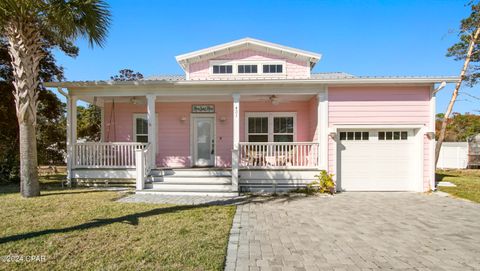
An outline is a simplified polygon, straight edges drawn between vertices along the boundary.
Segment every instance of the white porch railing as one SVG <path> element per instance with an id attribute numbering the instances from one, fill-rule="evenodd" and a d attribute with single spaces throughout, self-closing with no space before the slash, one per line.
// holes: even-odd
<path id="1" fill-rule="evenodd" d="M 145 181 L 152 168 L 152 164 L 151 162 L 153 158 L 151 152 L 152 148 L 152 144 L 148 144 L 145 149 L 138 149 L 135 151 L 136 169 L 136 189 L 139 190 L 143 190 L 145 187 Z"/>
<path id="2" fill-rule="evenodd" d="M 124 142 L 86 142 L 84 143 L 75 143 L 73 150 L 73 168 L 135 168 L 136 163 L 135 160 L 135 151 L 139 149 L 148 149 L 148 143 Z"/>
<path id="3" fill-rule="evenodd" d="M 240 155 L 239 164 L 240 168 L 291 168 L 310 168 L 318 166 L 318 152 L 319 148 L 318 143 L 312 142 L 239 142 L 240 149 L 239 154 Z"/>

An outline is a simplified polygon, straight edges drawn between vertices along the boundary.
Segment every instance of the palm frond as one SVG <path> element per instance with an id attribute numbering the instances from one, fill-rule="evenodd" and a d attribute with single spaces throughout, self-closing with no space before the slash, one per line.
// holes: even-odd
<path id="1" fill-rule="evenodd" d="M 97 46 L 103 47 L 107 36 L 111 18 L 108 4 L 102 0 L 72 0 L 68 1 L 62 0 L 49 0 L 45 14 L 45 26 L 53 32 L 58 34 L 62 39 L 73 40 L 79 37 L 83 37 L 88 39 L 90 46 L 99 45 Z"/>

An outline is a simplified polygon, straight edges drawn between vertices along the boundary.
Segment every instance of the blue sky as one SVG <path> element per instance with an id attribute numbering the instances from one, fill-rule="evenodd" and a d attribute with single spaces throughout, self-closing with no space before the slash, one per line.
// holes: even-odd
<path id="1" fill-rule="evenodd" d="M 409 1 L 405 0 L 399 1 L 280 1 L 183 1 L 109 0 L 113 18 L 110 31 L 105 48 L 89 48 L 85 41 L 79 39 L 80 55 L 74 59 L 56 51 L 58 62 L 64 67 L 67 80 L 95 80 L 108 79 L 122 68 L 129 68 L 142 73 L 146 76 L 158 74 L 183 74 L 175 59 L 176 55 L 245 37 L 251 37 L 319 53 L 324 56 L 312 72 L 329 72 L 340 71 L 358 75 L 458 75 L 462 64 L 445 57 L 445 52 L 457 39 L 457 31 L 460 20 L 469 15 L 469 8 L 465 6 L 466 1 Z M 480 108 L 480 101 L 461 95 L 453 111 L 477 113 Z M 439 93 L 437 111 L 444 112 L 453 88 L 452 84 Z M 462 89 L 471 94 L 480 96 L 479 87 Z"/>

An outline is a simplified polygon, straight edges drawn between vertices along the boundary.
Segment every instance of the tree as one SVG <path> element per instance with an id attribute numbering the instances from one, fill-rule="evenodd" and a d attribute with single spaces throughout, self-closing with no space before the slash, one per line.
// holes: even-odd
<path id="1" fill-rule="evenodd" d="M 15 111 L 15 102 L 12 93 L 15 89 L 13 83 L 14 78 L 10 55 L 8 53 L 8 46 L 5 38 L 0 38 L 0 117 L 0 156 L 0 182 L 10 182 L 19 180 L 19 136 L 18 123 Z M 40 164 L 57 164 L 64 163 L 63 154 L 65 150 L 65 104 L 60 101 L 55 94 L 39 85 L 37 88 L 39 92 L 39 104 L 37 124 L 38 156 L 38 160 Z M 40 61 L 39 70 L 39 77 L 41 81 L 57 81 L 64 80 L 63 69 L 55 63 L 52 51 L 55 42 L 51 40 L 46 40 L 42 47 L 45 57 Z M 71 44 L 60 49 L 69 56 L 76 56 L 79 49 Z"/>
<path id="2" fill-rule="evenodd" d="M 39 93 L 37 88 L 39 84 L 39 63 L 45 56 L 42 46 L 48 38 L 61 48 L 72 43 L 77 37 L 84 37 L 88 39 L 90 46 L 97 45 L 102 46 L 105 40 L 110 20 L 110 14 L 107 4 L 101 0 L 1 0 L 0 5 L 0 27 L 2 35 L 8 40 L 14 79 L 13 83 L 15 88 L 14 94 L 16 114 L 19 127 L 21 196 L 26 197 L 40 196 L 37 167 L 37 149 L 36 134 L 38 101 Z"/>
<path id="3" fill-rule="evenodd" d="M 134 81 L 143 79 L 143 74 L 142 74 L 138 72 L 134 72 L 133 70 L 127 69 L 122 69 L 124 70 L 120 70 L 118 75 L 111 76 L 111 80 L 116 81 Z"/>
<path id="4" fill-rule="evenodd" d="M 458 142 L 460 141 L 465 142 L 470 137 L 480 133 L 480 116 L 478 115 L 468 113 L 462 114 L 454 112 L 455 113 L 451 113 L 452 117 L 448 119 L 444 140 L 448 142 Z M 440 133 L 441 125 L 443 121 L 444 114 L 437 114 L 436 127 L 437 137 Z"/>
<path id="5" fill-rule="evenodd" d="M 459 33 L 460 41 L 448 49 L 447 56 L 452 57 L 456 60 L 463 60 L 464 63 L 460 73 L 460 77 L 456 85 L 442 122 L 440 132 L 436 146 L 435 154 L 436 164 L 438 163 L 439 156 L 442 144 L 444 140 L 448 122 L 448 120 L 451 114 L 461 86 L 464 81 L 470 86 L 476 85 L 480 77 L 480 47 L 479 43 L 480 31 L 480 4 L 472 2 L 470 3 L 471 13 L 469 17 L 461 21 L 460 29 Z"/>
<path id="6" fill-rule="evenodd" d="M 80 106 L 77 107 L 78 122 L 77 120 L 78 130 L 78 134 L 79 138 L 87 139 L 85 140 L 90 141 L 99 141 L 101 137 L 101 111 L 99 107 L 95 105 L 90 104 L 86 107 Z"/>

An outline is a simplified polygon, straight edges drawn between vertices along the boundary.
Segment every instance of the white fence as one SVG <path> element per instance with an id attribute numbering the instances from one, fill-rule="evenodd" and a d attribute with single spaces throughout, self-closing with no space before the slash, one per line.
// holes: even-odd
<path id="1" fill-rule="evenodd" d="M 468 164 L 468 142 L 444 142 L 442 145 L 437 166 L 437 168 L 463 169 L 467 168 Z"/>
<path id="2" fill-rule="evenodd" d="M 239 164 L 240 168 L 270 168 L 281 167 L 310 168 L 318 166 L 318 143 L 310 142 L 257 142 L 240 142 L 240 160 Z"/>

